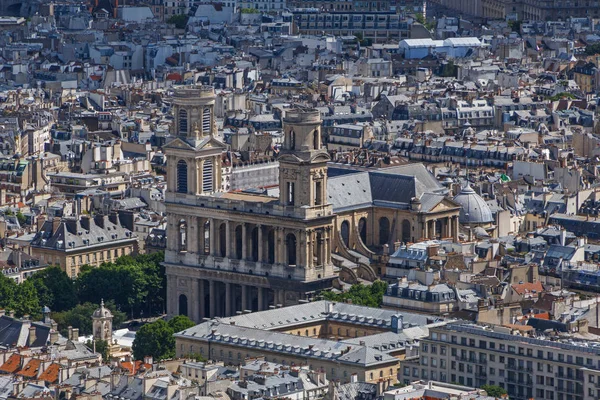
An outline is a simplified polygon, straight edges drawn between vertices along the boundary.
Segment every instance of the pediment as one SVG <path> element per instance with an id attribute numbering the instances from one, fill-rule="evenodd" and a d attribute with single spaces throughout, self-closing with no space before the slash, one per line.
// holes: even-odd
<path id="1" fill-rule="evenodd" d="M 283 153 L 285 154 L 280 154 L 278 158 L 279 161 L 297 162 L 302 162 L 303 160 L 295 155 L 290 153 Z"/>
<path id="2" fill-rule="evenodd" d="M 213 148 L 225 150 L 227 149 L 227 147 L 224 143 L 217 139 L 211 136 L 205 141 L 199 144 L 196 148 L 197 150 Z"/>
<path id="3" fill-rule="evenodd" d="M 448 198 L 443 198 L 439 203 L 430 210 L 431 213 L 442 212 L 447 211 L 454 210 L 460 207 L 461 206 Z"/>
<path id="4" fill-rule="evenodd" d="M 312 162 L 327 162 L 331 160 L 330 156 L 326 153 L 319 153 L 312 158 L 311 159 Z"/>
<path id="5" fill-rule="evenodd" d="M 192 146 L 188 143 L 180 138 L 175 138 L 175 139 L 167 143 L 163 148 L 164 149 L 181 149 L 194 150 L 194 147 Z"/>

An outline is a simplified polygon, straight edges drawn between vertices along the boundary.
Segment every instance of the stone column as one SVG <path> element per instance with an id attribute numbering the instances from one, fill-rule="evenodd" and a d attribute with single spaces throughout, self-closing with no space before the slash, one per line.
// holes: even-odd
<path id="1" fill-rule="evenodd" d="M 214 218 L 210 218 L 209 221 L 210 225 L 209 230 L 210 254 L 214 256 L 218 254 L 215 248 L 216 227 L 216 221 Z"/>
<path id="2" fill-rule="evenodd" d="M 190 284 L 190 298 L 188 310 L 190 319 L 195 322 L 199 323 L 200 319 L 199 315 L 198 282 L 195 278 L 190 278 L 189 282 Z"/>
<path id="3" fill-rule="evenodd" d="M 278 264 L 285 264 L 284 243 L 283 232 L 283 228 L 279 227 L 275 227 L 275 263 Z"/>
<path id="4" fill-rule="evenodd" d="M 258 306 L 258 311 L 260 311 L 264 310 L 264 294 L 262 286 L 257 288 Z"/>
<path id="5" fill-rule="evenodd" d="M 247 256 L 247 246 L 246 239 L 247 241 L 246 227 L 246 223 L 241 223 L 242 231 L 242 251 L 241 255 L 242 255 L 241 259 L 244 260 L 246 260 Z"/>
<path id="6" fill-rule="evenodd" d="M 454 216 L 453 219 L 453 236 L 455 240 L 458 240 L 459 234 L 459 224 L 460 224 L 458 216 Z"/>
<path id="7" fill-rule="evenodd" d="M 199 302 L 198 306 L 199 312 L 199 319 L 201 322 L 204 317 L 205 319 L 205 300 L 206 302 L 205 295 L 205 284 L 204 280 L 200 279 L 197 281 L 199 296 Z"/>
<path id="8" fill-rule="evenodd" d="M 429 221 L 424 221 L 423 226 L 424 231 L 423 232 L 422 236 L 425 238 L 426 238 L 430 237 L 428 235 L 429 228 L 428 230 Z"/>
<path id="9" fill-rule="evenodd" d="M 260 225 L 257 225 L 257 236 L 258 258 L 258 262 L 263 262 L 263 248 L 264 246 L 262 238 L 262 225 L 258 224 Z"/>
<path id="10" fill-rule="evenodd" d="M 193 253 L 198 253 L 198 235 L 199 237 L 198 230 L 199 232 L 198 219 L 195 217 L 190 217 L 192 216 L 186 218 L 187 230 L 187 236 L 188 234 L 187 243 L 187 248 L 188 252 Z"/>
<path id="11" fill-rule="evenodd" d="M 306 246 L 305 245 L 305 232 L 301 230 L 297 230 L 299 231 L 296 231 L 296 266 L 299 266 L 304 265 L 302 256 L 303 250 Z"/>
<path id="12" fill-rule="evenodd" d="M 209 317 L 214 319 L 215 315 L 216 297 L 215 282 L 213 280 L 209 280 Z"/>
<path id="13" fill-rule="evenodd" d="M 167 313 L 169 316 L 173 316 L 177 315 L 177 277 L 174 275 L 167 275 Z"/>
<path id="14" fill-rule="evenodd" d="M 241 293 L 242 301 L 242 311 L 244 311 L 248 309 L 248 289 L 247 285 L 241 285 L 241 289 L 242 289 Z"/>
<path id="15" fill-rule="evenodd" d="M 231 283 L 226 282 L 225 285 L 225 293 L 225 316 L 231 316 L 232 314 L 232 302 Z"/>
<path id="16" fill-rule="evenodd" d="M 225 223 L 226 223 L 225 245 L 226 252 L 226 256 L 227 258 L 231 258 L 231 242 L 230 221 L 227 220 Z"/>

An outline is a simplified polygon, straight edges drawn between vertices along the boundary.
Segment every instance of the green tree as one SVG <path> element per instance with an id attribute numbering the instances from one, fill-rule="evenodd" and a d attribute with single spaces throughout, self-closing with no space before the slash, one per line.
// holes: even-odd
<path id="1" fill-rule="evenodd" d="M 25 214 L 24 216 L 20 210 L 16 213 L 16 217 L 20 225 L 20 226 L 24 226 L 26 223 L 27 218 L 26 220 Z"/>
<path id="2" fill-rule="evenodd" d="M 600 42 L 596 42 L 598 43 L 588 44 L 590 45 L 586 46 L 585 53 L 587 55 L 593 56 L 594 55 L 600 54 Z"/>
<path id="3" fill-rule="evenodd" d="M 441 77 L 457 77 L 458 71 L 458 67 L 454 64 L 455 63 L 451 60 L 444 64 L 443 65 L 440 74 Z"/>
<path id="4" fill-rule="evenodd" d="M 85 343 L 87 347 L 93 350 L 95 344 L 95 352 L 99 354 L 101 354 L 103 361 L 108 361 L 109 357 L 109 352 L 108 354 L 109 347 L 109 343 L 105 340 L 96 340 L 95 343 L 91 340 L 89 340 Z"/>
<path id="5" fill-rule="evenodd" d="M 415 16 L 415 20 L 419 23 L 424 25 L 426 21 L 424 15 L 421 13 L 417 13 Z"/>
<path id="6" fill-rule="evenodd" d="M 17 316 L 30 315 L 31 318 L 38 319 L 41 315 L 41 308 L 35 287 L 31 281 L 27 280 L 16 286 L 14 293 L 14 301 L 13 308 Z"/>
<path id="7" fill-rule="evenodd" d="M 28 280 L 32 282 L 38 294 L 39 301 L 42 306 L 47 306 L 53 311 L 64 311 L 73 308 L 78 302 L 73 281 L 59 266 L 52 266 L 38 272 L 31 276 Z"/>
<path id="8" fill-rule="evenodd" d="M 134 358 L 141 361 L 146 356 L 152 356 L 154 360 L 158 360 L 172 358 L 175 356 L 175 340 L 173 336 L 173 330 L 168 323 L 161 319 L 151 323 L 147 324 L 141 327 L 136 334 L 132 347 Z"/>
<path id="9" fill-rule="evenodd" d="M 1 274 L 0 275 L 0 308 L 11 310 L 14 304 L 15 292 L 17 284 L 16 285 L 15 281 Z"/>
<path id="10" fill-rule="evenodd" d="M 168 24 L 174 24 L 177 29 L 184 29 L 186 28 L 189 17 L 186 15 L 181 14 L 179 15 L 174 15 L 170 17 L 167 21 Z"/>
<path id="11" fill-rule="evenodd" d="M 493 397 L 497 398 L 501 398 L 502 396 L 507 394 L 507 391 L 503 388 L 499 386 L 495 385 L 484 385 L 480 388 L 486 391 L 487 395 Z"/>
<path id="12" fill-rule="evenodd" d="M 186 316 L 182 315 L 179 315 L 172 318 L 172 319 L 168 321 L 168 325 L 170 326 L 174 333 L 177 333 L 189 328 L 190 328 L 196 325 L 191 319 Z"/>
<path id="13" fill-rule="evenodd" d="M 93 333 L 92 328 L 92 316 L 94 312 L 100 305 L 88 302 L 76 306 L 69 311 L 53 313 L 52 316 L 58 326 L 59 331 L 66 336 L 68 327 L 78 328 L 80 335 L 89 335 Z M 111 301 L 105 303 L 105 307 L 109 309 L 113 315 L 113 327 L 116 328 L 124 321 L 126 317 L 124 313 L 117 310 L 113 302 Z"/>
<path id="14" fill-rule="evenodd" d="M 364 285 L 360 283 L 352 285 L 348 291 L 340 293 L 336 293 L 329 291 L 323 293 L 323 297 L 327 300 L 343 302 L 351 300 L 353 304 L 362 305 L 373 307 L 380 307 L 383 300 L 383 295 L 387 289 L 387 283 L 380 280 L 378 280 L 369 285 Z"/>

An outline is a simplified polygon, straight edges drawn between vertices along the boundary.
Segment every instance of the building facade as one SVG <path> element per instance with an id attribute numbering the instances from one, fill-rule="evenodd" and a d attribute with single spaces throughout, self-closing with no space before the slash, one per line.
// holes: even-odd
<path id="1" fill-rule="evenodd" d="M 523 400 L 527 399 L 580 400 L 597 399 L 600 395 L 600 344 L 591 342 L 581 343 L 567 341 L 531 338 L 514 334 L 510 328 L 502 327 L 486 327 L 463 323 L 457 323 L 430 329 L 428 338 L 421 340 L 420 345 L 419 358 L 408 359 L 402 362 L 400 381 L 409 383 L 418 378 L 444 382 L 454 382 L 476 387 L 480 387 L 485 384 L 500 386 L 507 390 L 510 399 Z M 571 330 L 577 330 L 577 326 L 571 326 Z"/>
<path id="2" fill-rule="evenodd" d="M 284 120 L 285 141 L 279 156 L 279 178 L 280 198 L 240 193 L 226 193 L 221 190 L 222 153 L 227 147 L 216 138 L 214 119 L 215 94 L 213 87 L 195 86 L 176 90 L 173 100 L 176 139 L 166 145 L 168 190 L 166 194 L 167 226 L 167 247 L 165 257 L 167 280 L 167 312 L 170 317 L 183 314 L 198 322 L 206 317 L 227 316 L 246 310 L 264 310 L 270 306 L 295 304 L 330 286 L 335 276 L 331 259 L 333 231 L 333 210 L 327 199 L 327 152 L 321 146 L 321 120 L 318 110 L 296 109 L 288 111 Z"/>

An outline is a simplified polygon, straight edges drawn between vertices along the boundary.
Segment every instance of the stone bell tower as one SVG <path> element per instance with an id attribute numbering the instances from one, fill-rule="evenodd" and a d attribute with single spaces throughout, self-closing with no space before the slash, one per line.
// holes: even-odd
<path id="1" fill-rule="evenodd" d="M 190 86 L 175 89 L 173 100 L 173 108 L 174 122 L 171 128 L 171 132 L 175 138 L 164 147 L 167 158 L 167 170 L 168 192 L 181 194 L 198 195 L 211 194 L 221 190 L 221 155 L 226 146 L 215 138 L 217 132 L 214 115 L 215 97 L 214 89 L 210 86 Z"/>
<path id="2" fill-rule="evenodd" d="M 280 167 L 279 183 L 280 187 L 280 203 L 285 206 L 298 208 L 302 207 L 321 208 L 326 206 L 327 168 L 326 163 L 331 159 L 321 144 L 321 118 L 318 110 L 298 108 L 288 111 L 283 121 L 284 137 L 284 144 L 279 157 Z"/>
<path id="3" fill-rule="evenodd" d="M 93 332 L 93 336 L 94 340 L 105 340 L 110 344 L 112 341 L 112 324 L 113 316 L 110 310 L 104 307 L 104 303 L 105 302 L 101 301 L 100 308 L 96 309 L 92 316 Z"/>

